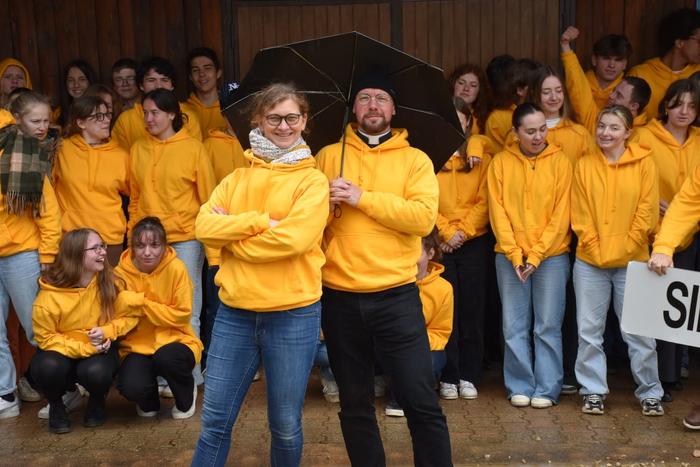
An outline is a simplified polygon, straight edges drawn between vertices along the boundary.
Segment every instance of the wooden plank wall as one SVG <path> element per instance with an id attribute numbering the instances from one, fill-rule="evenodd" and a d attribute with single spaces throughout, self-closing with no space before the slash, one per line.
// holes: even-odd
<path id="1" fill-rule="evenodd" d="M 589 64 L 593 43 L 599 38 L 607 34 L 615 33 L 626 35 L 631 42 L 634 50 L 630 62 L 630 66 L 641 62 L 647 59 L 658 55 L 656 42 L 658 21 L 666 14 L 680 8 L 696 8 L 696 0 L 576 0 L 576 25 L 581 31 L 581 35 L 574 46 L 583 64 Z"/>
<path id="2" fill-rule="evenodd" d="M 186 79 L 185 58 L 187 49 L 203 45 L 213 48 L 222 58 L 226 79 L 241 79 L 258 49 L 284 43 L 355 30 L 394 45 L 448 71 L 460 63 L 471 62 L 484 66 L 494 55 L 509 53 L 517 57 L 531 57 L 550 64 L 558 64 L 558 38 L 569 12 L 573 11 L 582 34 L 576 46 L 584 64 L 588 62 L 592 43 L 601 35 L 611 32 L 625 32 L 636 48 L 631 64 L 655 55 L 655 26 L 662 15 L 676 8 L 695 5 L 695 0 L 312 0 L 285 1 L 189 0 L 0 0 L 0 57 L 15 56 L 28 66 L 36 88 L 54 96 L 58 95 L 64 65 L 74 58 L 86 58 L 95 68 L 103 81 L 110 81 L 110 66 L 119 57 L 128 56 L 140 59 L 153 54 L 165 56 L 174 62 L 178 70 L 179 92 L 184 97 Z"/>

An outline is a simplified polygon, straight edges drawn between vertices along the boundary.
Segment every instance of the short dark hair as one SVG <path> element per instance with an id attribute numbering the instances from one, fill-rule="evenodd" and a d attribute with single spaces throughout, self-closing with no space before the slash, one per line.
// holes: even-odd
<path id="1" fill-rule="evenodd" d="M 115 73 L 120 71 L 124 69 L 132 69 L 137 72 L 138 67 L 138 63 L 132 59 L 127 57 L 123 57 L 114 62 L 111 68 L 111 73 Z"/>
<path id="2" fill-rule="evenodd" d="M 512 115 L 512 120 L 511 120 L 513 128 L 518 128 L 522 125 L 522 120 L 527 116 L 536 113 L 544 113 L 539 105 L 530 102 L 526 102 L 517 106 Z"/>
<path id="3" fill-rule="evenodd" d="M 649 102 L 651 95 L 651 89 L 647 82 L 643 79 L 638 77 L 626 76 L 623 80 L 634 87 L 630 98 L 632 103 L 637 103 L 639 107 L 638 111 L 639 115 L 643 112 Z"/>
<path id="4" fill-rule="evenodd" d="M 186 63 L 188 68 L 187 72 L 189 75 L 192 60 L 198 57 L 202 56 L 211 59 L 216 69 L 217 70 L 221 69 L 220 64 L 218 57 L 216 53 L 213 49 L 206 47 L 198 47 L 191 50 L 188 54 Z"/>
<path id="5" fill-rule="evenodd" d="M 137 83 L 142 86 L 145 76 L 149 71 L 153 70 L 160 74 L 169 78 L 172 82 L 174 87 L 176 84 L 176 72 L 175 68 L 170 61 L 162 57 L 155 56 L 143 60 L 137 70 Z"/>
<path id="6" fill-rule="evenodd" d="M 692 8 L 684 8 L 672 12 L 660 20 L 658 31 L 658 37 L 659 55 L 663 55 L 673 48 L 677 39 L 686 40 L 700 27 L 700 12 Z"/>
<path id="7" fill-rule="evenodd" d="M 593 55 L 600 57 L 613 57 L 623 59 L 629 59 L 633 52 L 632 45 L 626 36 L 618 34 L 609 34 L 602 37 L 593 45 Z"/>
<path id="8" fill-rule="evenodd" d="M 690 79 L 681 79 L 672 83 L 668 88 L 664 96 L 658 106 L 658 119 L 665 123 L 668 121 L 668 110 L 673 109 L 681 105 L 681 98 L 683 94 L 690 93 L 693 102 L 695 106 L 696 111 L 700 110 L 700 91 L 695 83 Z"/>
<path id="9" fill-rule="evenodd" d="M 486 68 L 486 74 L 492 93 L 492 106 L 495 108 L 507 108 L 511 103 L 511 99 L 509 95 L 509 84 L 507 78 L 508 70 L 515 63 L 515 59 L 510 55 L 504 54 L 492 58 L 489 62 Z"/>
<path id="10" fill-rule="evenodd" d="M 172 125 L 175 132 L 180 131 L 184 125 L 184 118 L 178 100 L 173 91 L 162 88 L 158 88 L 148 92 L 142 97 L 142 103 L 148 100 L 152 100 L 158 109 L 164 112 L 173 113 L 175 117 L 172 122 Z"/>

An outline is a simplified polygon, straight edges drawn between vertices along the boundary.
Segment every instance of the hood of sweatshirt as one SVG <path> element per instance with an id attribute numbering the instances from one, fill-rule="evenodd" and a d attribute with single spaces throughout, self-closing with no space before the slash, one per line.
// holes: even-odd
<path id="1" fill-rule="evenodd" d="M 391 138 L 376 146 L 371 148 L 361 139 L 357 133 L 358 124 L 351 124 L 346 127 L 345 140 L 345 144 L 363 152 L 378 152 L 404 148 L 410 146 L 408 139 L 408 130 L 391 128 Z"/>
<path id="2" fill-rule="evenodd" d="M 301 160 L 294 164 L 267 162 L 254 155 L 251 149 L 244 150 L 244 157 L 249 163 L 251 168 L 263 168 L 274 171 L 292 172 L 298 170 L 310 168 L 314 168 L 316 165 L 315 159 L 311 157 Z"/>
<path id="3" fill-rule="evenodd" d="M 176 143 L 192 138 L 191 134 L 186 130 L 184 125 L 180 130 L 170 137 L 164 140 L 160 140 L 152 135 L 146 130 L 147 138 L 151 145 L 156 146 L 163 146 Z"/>
<path id="4" fill-rule="evenodd" d="M 416 281 L 416 285 L 424 286 L 433 282 L 439 278 L 446 268 L 441 264 L 436 262 L 430 261 L 428 264 L 427 273 L 425 277 Z"/>
<path id="5" fill-rule="evenodd" d="M 16 66 L 20 68 L 24 71 L 25 75 L 25 87 L 32 90 L 32 84 L 29 72 L 27 68 L 20 61 L 10 57 L 0 60 L 0 77 L 2 77 L 9 66 Z"/>
<path id="6" fill-rule="evenodd" d="M 127 274 L 135 276 L 150 276 L 157 275 L 169 265 L 176 257 L 176 251 L 170 246 L 166 246 L 163 256 L 158 266 L 150 273 L 145 273 L 139 270 L 132 261 L 132 248 L 129 248 L 120 255 L 119 268 Z"/>
<path id="7" fill-rule="evenodd" d="M 223 129 L 214 128 L 210 129 L 206 137 L 209 138 L 226 141 L 237 140 L 239 139 L 235 136 L 231 135 Z"/>
<path id="8" fill-rule="evenodd" d="M 688 130 L 688 136 L 682 146 L 663 125 L 663 123 L 657 119 L 653 119 L 644 127 L 647 129 L 664 144 L 674 149 L 679 149 L 688 144 L 692 139 L 697 138 L 700 133 L 700 129 L 691 125 Z"/>

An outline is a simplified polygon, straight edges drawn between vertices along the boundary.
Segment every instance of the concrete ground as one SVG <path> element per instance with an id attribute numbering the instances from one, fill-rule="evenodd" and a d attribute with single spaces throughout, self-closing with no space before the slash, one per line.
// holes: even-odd
<path id="1" fill-rule="evenodd" d="M 626 371 L 610 377 L 611 394 L 606 401 L 606 413 L 601 416 L 584 415 L 580 410 L 580 396 L 562 396 L 561 404 L 550 409 L 512 408 L 505 399 L 499 370 L 487 371 L 477 400 L 440 401 L 448 419 L 452 443 L 454 463 L 458 465 L 504 465 L 508 464 L 565 465 L 700 465 L 700 459 L 693 456 L 694 449 L 700 449 L 700 433 L 683 429 L 682 420 L 695 401 L 700 401 L 700 368 L 693 368 L 690 380 L 684 380 L 684 391 L 674 392 L 675 402 L 665 404 L 666 415 L 662 417 L 644 417 L 633 395 L 634 383 Z M 19 418 L 0 420 L 0 465 L 36 465 L 40 466 L 85 465 L 128 465 L 153 467 L 159 465 L 188 465 L 198 436 L 199 426 L 199 405 L 195 416 L 189 420 L 177 421 L 170 418 L 171 400 L 163 399 L 163 408 L 157 419 L 142 419 L 136 416 L 134 405 L 124 401 L 113 388 L 108 401 L 108 419 L 105 425 L 96 429 L 81 427 L 82 412 L 74 414 L 74 431 L 63 436 L 48 433 L 46 421 L 37 419 L 36 414 L 44 403 L 25 403 Z M 305 442 L 302 465 L 311 466 L 349 465 L 337 417 L 338 406 L 324 402 L 318 377 L 314 370 L 309 386 L 304 413 Z M 268 465 L 269 436 L 266 419 L 265 378 L 252 387 L 235 428 L 229 459 L 229 465 L 248 466 Z M 405 419 L 385 417 L 383 410 L 387 399 L 379 399 L 377 415 L 389 465 L 412 465 L 411 443 Z"/>

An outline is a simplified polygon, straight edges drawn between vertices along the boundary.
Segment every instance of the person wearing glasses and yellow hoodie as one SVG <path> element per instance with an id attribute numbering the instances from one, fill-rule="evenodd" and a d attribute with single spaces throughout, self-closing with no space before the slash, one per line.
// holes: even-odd
<path id="1" fill-rule="evenodd" d="M 685 8 L 674 11 L 660 20 L 658 32 L 658 44 L 661 55 L 633 67 L 627 75 L 644 79 L 649 85 L 652 91 L 650 100 L 645 112 L 649 119 L 656 117 L 659 112 L 659 104 L 666 90 L 673 81 L 690 77 L 693 73 L 700 71 L 700 11 L 693 8 Z"/>
<path id="2" fill-rule="evenodd" d="M 80 227 L 89 227 L 99 232 L 105 240 L 108 250 L 107 254 L 110 264 L 116 266 L 119 260 L 126 231 L 126 220 L 122 207 L 121 195 L 129 196 L 128 176 L 129 172 L 129 154 L 114 141 L 110 139 L 110 125 L 111 115 L 102 99 L 93 96 L 76 98 L 73 103 L 67 135 L 59 149 L 53 169 L 54 187 L 62 215 L 62 229 L 64 233 Z"/>
<path id="3" fill-rule="evenodd" d="M 658 169 L 659 183 L 659 197 L 660 223 L 663 224 L 665 212 L 684 182 L 700 163 L 700 130 L 694 126 L 700 107 L 700 90 L 688 79 L 681 79 L 670 85 L 659 105 L 660 113 L 644 127 L 637 130 L 630 140 L 652 149 L 652 155 Z M 683 345 L 657 340 L 657 347 L 659 366 L 659 375 L 664 387 L 664 401 L 672 401 L 672 391 L 680 382 Z M 674 255 L 674 264 L 681 269 L 698 270 L 698 251 L 700 244 L 696 235 L 699 229 L 695 228 L 676 249 Z"/>
<path id="4" fill-rule="evenodd" d="M 558 146 L 547 143 L 547 127 L 545 115 L 536 104 L 526 103 L 517 107 L 513 113 L 512 126 L 517 139 L 494 157 L 489 167 L 488 180 L 490 221 L 496 237 L 496 270 L 503 310 L 503 332 L 505 340 L 504 377 L 508 397 L 512 406 L 521 407 L 547 408 L 558 402 L 563 380 L 561 331 L 566 299 L 566 285 L 570 270 L 568 253 L 570 240 L 570 195 L 572 167 L 568 158 Z"/>
<path id="5" fill-rule="evenodd" d="M 575 369 L 583 401 L 582 412 L 590 414 L 602 414 L 605 410 L 603 400 L 609 392 L 606 380 L 606 359 L 603 347 L 603 337 L 611 296 L 617 316 L 621 321 L 627 265 L 630 261 L 646 261 L 649 256 L 649 239 L 658 221 L 658 179 L 656 167 L 650 149 L 634 143 L 626 144 L 633 126 L 632 114 L 621 105 L 604 109 L 600 114 L 596 136 L 598 149 L 582 158 L 577 165 L 572 192 L 572 227 L 579 239 L 573 273 L 573 277 L 577 306 L 579 345 Z M 631 368 L 637 387 L 634 394 L 641 403 L 642 413 L 648 416 L 664 415 L 660 400 L 664 392 L 658 374 L 656 346 L 654 339 L 620 332 L 628 348 Z"/>
<path id="6" fill-rule="evenodd" d="M 143 313 L 134 329 L 120 341 L 119 352 L 122 361 L 119 371 L 118 390 L 127 399 L 136 403 L 137 414 L 142 417 L 155 417 L 160 409 L 158 377 L 164 378 L 173 394 L 175 404 L 170 412 L 175 419 L 191 418 L 195 411 L 197 390 L 192 373 L 195 364 L 200 361 L 203 345 L 195 334 L 190 323 L 192 311 L 192 283 L 189 278 L 187 268 L 168 244 L 165 229 L 157 217 L 146 217 L 137 222 L 131 233 L 130 248 L 123 253 L 115 274 L 126 282 L 126 290 L 144 294 Z"/>
<path id="7" fill-rule="evenodd" d="M 268 417 L 271 435 L 271 465 L 299 465 L 303 449 L 302 410 L 308 380 L 317 350 L 320 335 L 321 303 L 321 268 L 325 260 L 321 247 L 321 240 L 328 215 L 329 198 L 327 179 L 315 168 L 316 162 L 302 136 L 308 118 L 309 104 L 305 96 L 289 84 L 271 84 L 256 95 L 251 107 L 251 121 L 254 128 L 249 134 L 251 149 L 244 152 L 250 167 L 237 169 L 220 183 L 200 210 L 196 223 L 196 235 L 207 247 L 222 248 L 222 264 L 215 280 L 220 287 L 221 303 L 214 326 L 207 361 L 207 380 L 200 435 L 192 462 L 193 466 L 225 465 L 230 445 L 231 432 L 257 369 L 263 363 L 267 385 Z"/>
<path id="8" fill-rule="evenodd" d="M 159 218 L 165 227 L 169 242 L 186 266 L 194 286 L 192 313 L 192 325 L 196 335 L 200 334 L 200 314 L 202 307 L 202 271 L 204 263 L 204 249 L 210 266 L 219 265 L 219 250 L 204 247 L 195 237 L 195 222 L 200 206 L 206 202 L 215 186 L 215 176 L 207 153 L 201 142 L 191 135 L 185 127 L 179 104 L 173 92 L 166 89 L 156 89 L 144 95 L 143 106 L 148 136 L 137 141 L 130 151 L 130 175 L 129 232 L 140 219 L 151 216 Z M 195 368 L 195 379 L 197 386 L 204 381 L 198 364 Z"/>

